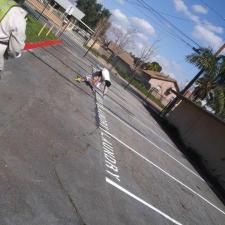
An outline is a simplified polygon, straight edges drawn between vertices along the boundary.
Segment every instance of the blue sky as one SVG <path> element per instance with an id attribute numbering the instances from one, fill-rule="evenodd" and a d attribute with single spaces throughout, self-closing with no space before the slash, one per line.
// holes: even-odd
<path id="1" fill-rule="evenodd" d="M 215 50 L 223 44 L 225 40 L 225 19 L 221 19 L 221 15 L 225 15 L 224 11 L 225 7 L 225 0 L 143 0 L 147 3 L 154 9 L 159 12 L 183 32 L 189 36 L 194 42 L 188 39 L 184 36 L 167 25 L 160 23 L 153 14 L 146 9 L 137 5 L 140 0 L 97 0 L 106 8 L 110 10 L 112 14 L 111 18 L 112 26 L 116 26 L 124 30 L 130 27 L 134 27 L 138 30 L 138 34 L 135 38 L 135 45 L 130 50 L 138 54 L 142 46 L 150 45 L 158 40 L 156 47 L 156 55 L 151 59 L 160 62 L 163 68 L 163 72 L 177 79 L 180 85 L 184 85 L 188 81 L 195 75 L 197 71 L 195 67 L 185 62 L 185 56 L 193 52 L 191 48 L 177 37 L 178 35 L 192 46 L 198 47 L 198 45 L 205 47 L 210 47 Z"/>

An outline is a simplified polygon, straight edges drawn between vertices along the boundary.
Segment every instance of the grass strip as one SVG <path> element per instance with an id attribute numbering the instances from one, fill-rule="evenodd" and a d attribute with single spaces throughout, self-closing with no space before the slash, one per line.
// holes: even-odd
<path id="1" fill-rule="evenodd" d="M 39 37 L 38 34 L 39 32 L 43 26 L 43 23 L 42 23 L 36 19 L 32 16 L 29 15 L 27 20 L 26 35 L 26 43 L 34 43 L 49 40 L 53 40 L 58 39 L 53 32 L 50 32 L 48 36 L 46 36 L 46 34 L 49 30 L 50 29 L 46 27 L 43 31 Z"/>

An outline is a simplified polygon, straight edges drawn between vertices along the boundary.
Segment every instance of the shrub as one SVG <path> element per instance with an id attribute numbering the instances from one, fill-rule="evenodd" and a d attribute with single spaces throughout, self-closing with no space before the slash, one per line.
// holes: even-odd
<path id="1" fill-rule="evenodd" d="M 164 106 L 159 99 L 158 99 L 154 96 L 149 93 L 147 87 L 146 89 L 146 85 L 142 83 L 138 80 L 134 78 L 131 84 L 144 94 L 146 97 L 148 94 L 148 98 L 154 102 L 159 106 L 162 108 L 164 108 Z M 127 74 L 127 73 L 123 71 L 119 68 L 118 67 L 116 68 L 118 72 L 121 76 L 122 77 L 129 82 L 131 81 L 131 76 Z"/>

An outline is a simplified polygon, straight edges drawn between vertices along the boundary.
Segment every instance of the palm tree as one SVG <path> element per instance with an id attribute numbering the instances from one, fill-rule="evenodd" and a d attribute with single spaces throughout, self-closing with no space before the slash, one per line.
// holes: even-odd
<path id="1" fill-rule="evenodd" d="M 186 56 L 186 60 L 190 63 L 195 65 L 196 66 L 200 69 L 202 69 L 207 72 L 212 71 L 213 68 L 216 64 L 216 58 L 213 53 L 212 49 L 206 48 L 200 48 L 196 51 L 199 53 L 194 53 L 190 55 Z"/>
<path id="2" fill-rule="evenodd" d="M 216 115 L 220 116 L 221 118 L 225 118 L 225 56 L 220 56 L 217 61 L 218 65 L 218 73 L 215 79 L 215 87 L 214 87 L 212 95 L 213 95 L 212 98 L 209 99 L 209 104 L 213 110 L 214 110 Z"/>
<path id="3" fill-rule="evenodd" d="M 225 118 L 225 56 L 220 56 L 216 57 L 213 53 L 212 49 L 206 48 L 198 48 L 198 54 L 196 53 L 186 56 L 186 60 L 191 63 L 198 67 L 199 69 L 204 70 L 202 77 L 197 80 L 195 88 L 193 92 L 193 101 L 202 100 L 206 100 L 208 106 L 210 106 L 215 113 L 217 115 Z"/>

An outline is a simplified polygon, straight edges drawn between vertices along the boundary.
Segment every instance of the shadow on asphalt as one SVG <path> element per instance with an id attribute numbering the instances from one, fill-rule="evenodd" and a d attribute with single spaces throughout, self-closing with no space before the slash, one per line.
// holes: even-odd
<path id="1" fill-rule="evenodd" d="M 225 205 L 225 200 L 224 195 L 225 197 L 225 191 L 216 178 L 209 173 L 207 169 L 203 164 L 201 156 L 197 154 L 195 150 L 185 145 L 176 127 L 169 123 L 167 119 L 160 117 L 159 112 L 158 112 L 149 105 L 147 103 L 143 105 L 145 106 L 145 107 L 153 118 L 155 119 L 162 129 L 170 138 L 181 152 L 183 153 L 186 158 L 192 165 L 195 169 L 201 176 L 206 182 L 214 192 L 224 205 Z"/>
<path id="2" fill-rule="evenodd" d="M 97 61 L 96 61 L 95 57 L 94 59 L 90 54 L 88 54 L 84 57 L 84 53 L 82 53 L 82 57 L 83 57 L 88 61 L 92 64 L 94 65 L 99 64 L 101 64 Z M 65 35 L 63 35 L 63 39 L 64 43 L 66 43 L 68 47 L 75 47 L 76 45 L 70 42 L 72 41 Z"/>
<path id="3" fill-rule="evenodd" d="M 195 150 L 185 145 L 181 138 L 181 137 L 177 129 L 172 125 L 164 118 L 163 119 L 160 115 L 160 111 L 148 102 L 147 103 L 146 99 L 137 92 L 131 87 L 129 85 L 127 88 L 127 83 L 125 82 L 117 76 L 113 76 L 113 79 L 118 83 L 124 88 L 126 87 L 127 91 L 128 91 L 139 99 L 143 105 L 149 113 L 156 121 L 164 132 L 166 133 L 176 146 L 184 155 L 188 161 L 192 164 L 195 169 L 202 177 L 214 192 L 224 205 L 225 205 L 225 191 L 218 181 L 214 176 L 210 175 L 206 167 L 203 165 L 201 157 L 197 154 Z"/>
<path id="4" fill-rule="evenodd" d="M 41 49 L 45 51 L 50 55 L 51 55 L 59 61 L 64 65 L 70 69 L 76 74 L 79 74 L 80 76 L 80 70 L 77 70 L 79 71 L 72 69 L 74 68 L 65 63 L 62 59 L 51 52 L 45 48 Z M 87 74 L 91 72 L 89 71 L 87 71 L 84 67 L 80 66 L 81 65 L 70 58 L 66 58 L 68 59 L 66 60 L 70 59 L 68 60 L 72 61 L 72 63 L 76 64 L 76 66 L 81 68 L 82 70 L 86 71 Z"/>
<path id="5" fill-rule="evenodd" d="M 61 77 L 64 79 L 72 85 L 74 86 L 90 97 L 92 98 L 96 98 L 93 95 L 84 90 L 78 85 L 76 84 L 67 77 L 61 73 L 49 64 L 46 62 L 40 57 L 39 57 L 34 53 L 30 51 L 29 52 L 29 53 L 39 60 L 44 64 L 48 66 L 49 67 Z"/>

